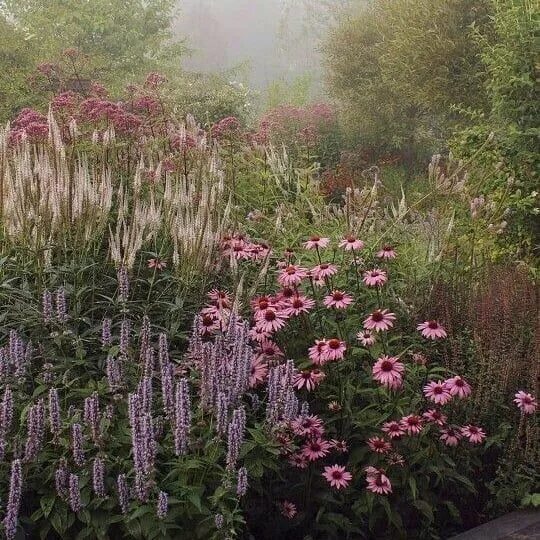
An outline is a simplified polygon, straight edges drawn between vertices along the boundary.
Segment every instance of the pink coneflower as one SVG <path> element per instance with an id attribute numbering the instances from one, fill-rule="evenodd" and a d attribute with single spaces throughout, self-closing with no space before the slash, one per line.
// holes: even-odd
<path id="1" fill-rule="evenodd" d="M 345 251 L 360 250 L 364 248 L 364 242 L 358 239 L 353 236 L 347 236 L 340 242 L 339 247 L 343 247 Z"/>
<path id="2" fill-rule="evenodd" d="M 335 290 L 329 295 L 325 296 L 323 303 L 327 308 L 342 309 L 346 309 L 354 301 L 352 296 L 339 290 Z"/>
<path id="3" fill-rule="evenodd" d="M 350 481 L 352 480 L 352 476 L 350 472 L 346 471 L 345 467 L 336 464 L 332 466 L 326 466 L 322 475 L 329 483 L 331 487 L 335 487 L 337 490 L 348 487 Z"/>
<path id="4" fill-rule="evenodd" d="M 213 303 L 216 306 L 221 309 L 231 309 L 231 297 L 228 292 L 216 289 L 211 289 L 207 294 L 207 295 Z"/>
<path id="5" fill-rule="evenodd" d="M 332 439 L 330 442 L 332 446 L 336 451 L 340 453 L 344 453 L 348 451 L 348 445 L 346 441 L 344 440 L 340 440 Z"/>
<path id="6" fill-rule="evenodd" d="M 429 409 L 428 411 L 424 412 L 422 416 L 425 420 L 429 422 L 434 423 L 440 426 L 444 426 L 447 420 L 447 416 L 443 414 L 438 410 L 434 409 Z"/>
<path id="7" fill-rule="evenodd" d="M 268 365 L 259 357 L 253 357 L 251 360 L 251 369 L 249 379 L 249 384 L 251 388 L 255 387 L 262 383 L 266 380 L 268 373 Z"/>
<path id="8" fill-rule="evenodd" d="M 324 431 L 323 422 L 317 415 L 301 415 L 292 420 L 290 424 L 292 430 L 296 435 L 300 436 L 321 437 Z"/>
<path id="9" fill-rule="evenodd" d="M 301 469 L 305 469 L 307 468 L 309 464 L 308 460 L 304 454 L 300 452 L 301 453 L 295 453 L 290 455 L 288 459 L 289 464 L 293 466 L 294 467 Z"/>
<path id="10" fill-rule="evenodd" d="M 401 425 L 408 435 L 418 435 L 422 430 L 422 418 L 417 415 L 410 415 L 403 417 L 400 421 Z"/>
<path id="11" fill-rule="evenodd" d="M 370 331 L 368 330 L 364 330 L 366 331 L 358 332 L 356 336 L 358 340 L 365 347 L 369 347 L 373 345 L 376 341 L 376 338 L 374 334 Z"/>
<path id="12" fill-rule="evenodd" d="M 327 341 L 323 339 L 324 340 L 316 340 L 314 345 L 308 349 L 308 355 L 311 361 L 316 365 L 324 365 L 327 361 L 326 359 Z"/>
<path id="13" fill-rule="evenodd" d="M 423 337 L 434 340 L 439 339 L 446 338 L 447 334 L 444 328 L 435 320 L 430 320 L 422 323 L 417 326 L 417 330 L 421 331 Z"/>
<path id="14" fill-rule="evenodd" d="M 256 315 L 260 312 L 265 310 L 271 307 L 276 307 L 276 303 L 274 297 L 264 295 L 266 296 L 260 296 L 253 299 L 250 303 L 255 315 Z"/>
<path id="15" fill-rule="evenodd" d="M 271 361 L 276 360 L 283 357 L 284 355 L 279 346 L 272 341 L 268 339 L 264 339 L 259 342 L 259 345 L 257 350 L 258 356 L 265 360 Z"/>
<path id="16" fill-rule="evenodd" d="M 291 298 L 286 306 L 282 311 L 288 316 L 298 316 L 303 313 L 306 313 L 316 305 L 314 300 L 303 295 L 299 295 Z"/>
<path id="17" fill-rule="evenodd" d="M 392 259 L 396 258 L 397 254 L 395 250 L 392 246 L 388 245 L 386 245 L 382 247 L 382 248 L 377 254 L 378 259 L 379 258 L 386 259 Z"/>
<path id="18" fill-rule="evenodd" d="M 403 456 L 400 454 L 395 452 L 391 452 L 387 457 L 387 463 L 390 465 L 397 465 L 402 466 L 405 464 L 405 460 Z"/>
<path id="19" fill-rule="evenodd" d="M 292 519 L 296 516 L 297 512 L 297 509 L 295 504 L 287 500 L 285 500 L 280 503 L 279 504 L 280 512 L 284 517 L 288 519 Z"/>
<path id="20" fill-rule="evenodd" d="M 312 371 L 306 370 L 295 374 L 293 380 L 293 386 L 299 390 L 305 387 L 307 391 L 311 391 L 324 379 L 326 375 L 321 371 L 317 369 L 311 370 Z"/>
<path id="21" fill-rule="evenodd" d="M 320 282 L 325 280 L 325 279 L 334 275 L 339 271 L 336 265 L 328 263 L 323 263 L 318 265 L 311 270 L 311 275 L 315 280 Z"/>
<path id="22" fill-rule="evenodd" d="M 328 454 L 331 449 L 331 444 L 327 441 L 321 438 L 315 438 L 305 443 L 302 448 L 302 452 L 305 457 L 310 461 L 314 461 L 324 457 Z"/>
<path id="23" fill-rule="evenodd" d="M 381 384 L 391 389 L 398 389 L 402 384 L 403 375 L 405 368 L 404 364 L 400 362 L 398 357 L 391 357 L 383 354 L 375 363 L 372 369 L 373 378 Z"/>
<path id="24" fill-rule="evenodd" d="M 536 398 L 532 394 L 519 390 L 515 395 L 514 402 L 523 414 L 533 414 L 538 406 Z"/>
<path id="25" fill-rule="evenodd" d="M 368 441 L 368 445 L 371 450 L 377 453 L 385 454 L 389 452 L 392 447 L 391 443 L 380 437 L 371 437 Z"/>
<path id="26" fill-rule="evenodd" d="M 482 428 L 475 426 L 471 425 L 467 425 L 461 428 L 461 435 L 468 438 L 469 442 L 475 444 L 479 444 L 485 440 L 486 435 Z"/>
<path id="27" fill-rule="evenodd" d="M 396 421 L 391 421 L 384 423 L 382 427 L 382 431 L 388 435 L 391 439 L 400 437 L 406 433 L 400 422 Z"/>
<path id="28" fill-rule="evenodd" d="M 326 346 L 324 350 L 323 355 L 325 361 L 335 361 L 343 359 L 345 353 L 347 348 L 345 342 L 335 338 L 330 339 L 326 342 Z"/>
<path id="29" fill-rule="evenodd" d="M 285 325 L 286 321 L 286 317 L 283 313 L 271 308 L 265 310 L 258 313 L 256 317 L 256 326 L 260 328 L 265 332 L 272 333 L 280 329 Z"/>
<path id="30" fill-rule="evenodd" d="M 219 319 L 215 315 L 206 314 L 202 315 L 200 320 L 201 324 L 201 330 L 203 334 L 211 333 L 219 329 L 220 327 Z"/>
<path id="31" fill-rule="evenodd" d="M 424 366 L 426 365 L 428 361 L 427 357 L 423 354 L 419 352 L 414 352 L 416 353 L 412 353 L 412 359 L 415 364 Z"/>
<path id="32" fill-rule="evenodd" d="M 426 397 L 435 403 L 440 405 L 444 405 L 450 401 L 452 397 L 445 383 L 441 381 L 431 381 L 424 386 L 423 390 Z"/>
<path id="33" fill-rule="evenodd" d="M 367 483 L 367 490 L 377 494 L 384 495 L 388 494 L 392 492 L 392 488 L 391 483 L 389 479 L 383 472 L 372 467 L 368 469 L 373 469 L 373 471 L 365 469 L 367 473 L 366 479 Z"/>
<path id="34" fill-rule="evenodd" d="M 393 327 L 394 322 L 396 318 L 394 313 L 390 313 L 388 309 L 381 310 L 376 310 L 369 315 L 364 321 L 364 328 L 368 330 L 373 330 L 377 332 L 381 331 L 385 331 Z"/>
<path id="35" fill-rule="evenodd" d="M 445 382 L 446 387 L 452 396 L 457 396 L 460 398 L 465 398 L 470 395 L 472 390 L 470 385 L 460 376 L 455 376 L 448 379 Z"/>
<path id="36" fill-rule="evenodd" d="M 148 268 L 158 270 L 158 271 L 162 270 L 166 268 L 167 264 L 166 260 L 158 258 L 149 258 L 147 262 L 148 264 Z"/>
<path id="37" fill-rule="evenodd" d="M 367 286 L 374 287 L 381 286 L 385 284 L 388 279 L 387 274 L 384 270 L 376 269 L 366 271 L 363 275 L 363 281 Z"/>
<path id="38" fill-rule="evenodd" d="M 327 407 L 329 411 L 333 412 L 337 412 L 341 410 L 342 407 L 341 406 L 337 401 L 333 401 L 329 402 Z"/>
<path id="39" fill-rule="evenodd" d="M 307 278 L 307 272 L 305 268 L 300 267 L 296 265 L 289 265 L 282 269 L 278 276 L 278 282 L 284 287 L 294 287 L 299 285 L 303 279 Z"/>
<path id="40" fill-rule="evenodd" d="M 462 436 L 458 429 L 454 427 L 449 426 L 440 430 L 441 434 L 439 439 L 443 441 L 445 445 L 453 447 L 457 446 Z"/>
<path id="41" fill-rule="evenodd" d="M 323 238 L 316 235 L 313 235 L 308 241 L 304 243 L 304 247 L 307 249 L 320 249 L 325 248 L 329 245 L 330 239 L 328 238 Z"/>
<path id="42" fill-rule="evenodd" d="M 257 326 L 253 326 L 249 331 L 249 337 L 254 341 L 259 343 L 269 339 L 271 335 L 271 333 L 267 331 L 263 330 L 263 328 Z"/>
<path id="43" fill-rule="evenodd" d="M 249 259 L 251 255 L 250 250 L 250 245 L 243 240 L 233 240 L 231 243 L 229 248 L 226 253 L 231 257 L 238 260 L 245 260 Z"/>

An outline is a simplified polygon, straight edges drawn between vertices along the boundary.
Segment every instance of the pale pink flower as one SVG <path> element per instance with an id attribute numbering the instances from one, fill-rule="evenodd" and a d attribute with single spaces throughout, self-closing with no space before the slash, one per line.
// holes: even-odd
<path id="1" fill-rule="evenodd" d="M 382 249 L 377 253 L 377 257 L 384 259 L 392 259 L 396 258 L 397 254 L 395 250 L 392 246 L 388 245 L 386 245 L 382 247 Z"/>
<path id="2" fill-rule="evenodd" d="M 424 412 L 422 416 L 425 420 L 429 422 L 434 423 L 440 426 L 444 426 L 447 420 L 447 416 L 443 414 L 438 410 L 434 409 L 429 409 L 428 411 Z"/>
<path id="3" fill-rule="evenodd" d="M 345 440 L 341 440 L 332 439 L 330 442 L 332 446 L 336 451 L 340 453 L 344 453 L 348 451 L 348 445 L 346 441 Z"/>
<path id="4" fill-rule="evenodd" d="M 216 289 L 212 289 L 206 294 L 212 301 L 214 305 L 221 309 L 230 309 L 232 305 L 231 298 L 230 294 L 228 292 Z"/>
<path id="5" fill-rule="evenodd" d="M 259 342 L 257 351 L 259 356 L 264 360 L 272 361 L 283 357 L 284 355 L 278 345 L 272 341 L 268 339 L 264 339 Z"/>
<path id="6" fill-rule="evenodd" d="M 243 240 L 233 240 L 229 248 L 226 253 L 233 258 L 239 260 L 245 260 L 249 259 L 251 254 L 250 251 L 250 245 Z"/>
<path id="7" fill-rule="evenodd" d="M 352 296 L 348 294 L 338 290 L 334 290 L 331 294 L 326 296 L 323 301 L 324 305 L 328 308 L 342 309 L 346 309 L 354 301 Z"/>
<path id="8" fill-rule="evenodd" d="M 308 355 L 310 359 L 314 364 L 318 365 L 322 365 L 327 362 L 326 357 L 327 344 L 327 340 L 323 339 L 324 340 L 316 340 L 314 345 L 308 349 Z"/>
<path id="9" fill-rule="evenodd" d="M 375 336 L 372 332 L 368 330 L 364 330 L 364 331 L 357 333 L 356 337 L 364 347 L 369 347 L 373 345 L 376 341 L 376 337 Z"/>
<path id="10" fill-rule="evenodd" d="M 290 316 L 298 316 L 303 313 L 306 313 L 316 305 L 314 300 L 303 295 L 298 295 L 291 298 L 288 303 L 286 307 L 283 308 L 284 313 Z"/>
<path id="11" fill-rule="evenodd" d="M 279 312 L 272 308 L 269 308 L 263 311 L 257 313 L 255 325 L 260 328 L 265 332 L 272 333 L 280 329 L 285 325 L 286 321 L 286 316 L 281 312 Z"/>
<path id="12" fill-rule="evenodd" d="M 335 338 L 330 339 L 326 342 L 326 346 L 323 353 L 323 358 L 325 362 L 341 360 L 344 356 L 347 348 L 345 342 Z"/>
<path id="13" fill-rule="evenodd" d="M 377 332 L 381 331 L 385 331 L 393 327 L 394 322 L 396 318 L 394 313 L 389 312 L 386 308 L 382 310 L 376 310 L 369 315 L 364 321 L 364 328 L 368 330 L 373 330 Z"/>
<path id="14" fill-rule="evenodd" d="M 147 262 L 150 269 L 162 270 L 166 268 L 167 264 L 166 260 L 158 258 L 149 258 Z"/>
<path id="15" fill-rule="evenodd" d="M 311 270 L 311 274 L 313 278 L 317 281 L 324 281 L 325 279 L 334 275 L 339 271 L 336 265 L 328 263 L 323 263 L 318 265 Z"/>
<path id="16" fill-rule="evenodd" d="M 381 286 L 385 284 L 388 279 L 387 274 L 384 270 L 376 269 L 366 271 L 363 275 L 363 281 L 367 286 L 374 287 Z"/>
<path id="17" fill-rule="evenodd" d="M 382 427 L 382 431 L 388 435 L 391 439 L 400 437 L 406 433 L 400 422 L 396 421 L 390 421 L 384 423 Z"/>
<path id="18" fill-rule="evenodd" d="M 482 428 L 475 426 L 471 425 L 467 425 L 461 428 L 461 432 L 462 436 L 467 437 L 469 441 L 474 444 L 479 444 L 485 440 L 486 435 Z"/>
<path id="19" fill-rule="evenodd" d="M 435 320 L 430 320 L 422 323 L 417 326 L 417 330 L 421 331 L 423 337 L 434 340 L 439 339 L 446 338 L 447 334 L 444 328 Z"/>
<path id="20" fill-rule="evenodd" d="M 392 487 L 389 479 L 383 472 L 376 470 L 376 472 L 371 474 L 368 472 L 366 479 L 367 481 L 367 489 L 372 492 L 382 495 L 388 494 L 392 492 Z"/>
<path id="21" fill-rule="evenodd" d="M 326 377 L 325 373 L 317 369 L 312 370 L 306 370 L 295 374 L 293 380 L 293 386 L 299 390 L 305 387 L 307 391 L 311 391 Z"/>
<path id="22" fill-rule="evenodd" d="M 251 360 L 251 369 L 249 379 L 249 384 L 251 388 L 255 387 L 262 383 L 266 380 L 268 373 L 268 365 L 259 357 L 253 357 Z"/>
<path id="23" fill-rule="evenodd" d="M 358 239 L 353 236 L 347 236 L 340 242 L 339 247 L 343 247 L 345 251 L 360 250 L 364 248 L 364 242 Z"/>
<path id="24" fill-rule="evenodd" d="M 332 466 L 326 466 L 324 469 L 323 477 L 328 481 L 331 487 L 335 487 L 337 489 L 346 488 L 349 484 L 352 479 L 352 476 L 350 472 L 346 471 L 345 467 L 336 464 Z"/>
<path id="25" fill-rule="evenodd" d="M 201 324 L 201 330 L 203 334 L 208 334 L 220 329 L 220 323 L 218 317 L 214 316 L 216 315 L 207 314 L 202 315 L 200 320 Z"/>
<path id="26" fill-rule="evenodd" d="M 257 326 L 253 326 L 249 331 L 249 337 L 254 341 L 260 343 L 264 341 L 269 339 L 271 335 L 271 333 Z"/>
<path id="27" fill-rule="evenodd" d="M 287 287 L 291 287 L 298 286 L 301 282 L 301 281 L 307 277 L 307 272 L 305 268 L 300 267 L 296 265 L 289 265 L 282 269 L 278 276 L 278 281 L 282 286 Z"/>
<path id="28" fill-rule="evenodd" d="M 372 437 L 367 441 L 370 449 L 375 452 L 385 454 L 390 451 L 392 447 L 391 443 L 380 437 Z"/>
<path id="29" fill-rule="evenodd" d="M 310 461 L 314 461 L 324 457 L 328 454 L 331 449 L 331 444 L 327 441 L 321 438 L 315 438 L 308 441 L 303 445 L 302 450 L 303 455 Z"/>
<path id="30" fill-rule="evenodd" d="M 295 467 L 300 469 L 304 469 L 308 467 L 309 462 L 305 455 L 303 453 L 299 452 L 300 453 L 295 453 L 289 456 L 288 460 L 289 464 L 290 464 Z"/>
<path id="31" fill-rule="evenodd" d="M 300 415 L 290 422 L 290 426 L 295 435 L 302 436 L 317 437 L 321 437 L 324 431 L 323 422 L 317 415 Z"/>
<path id="32" fill-rule="evenodd" d="M 538 404 L 536 398 L 532 394 L 519 390 L 515 395 L 514 402 L 523 414 L 533 414 L 537 408 Z"/>
<path id="33" fill-rule="evenodd" d="M 334 412 L 340 411 L 342 407 L 341 406 L 337 401 L 332 401 L 330 402 L 329 402 L 327 407 L 329 411 Z"/>
<path id="34" fill-rule="evenodd" d="M 410 435 L 417 435 L 421 432 L 423 427 L 422 424 L 422 418 L 417 415 L 409 415 L 402 418 L 400 422 L 404 430 Z"/>
<path id="35" fill-rule="evenodd" d="M 273 296 L 263 296 L 257 297 L 251 300 L 250 304 L 253 310 L 255 317 L 259 313 L 271 307 L 276 309 L 276 302 Z"/>
<path id="36" fill-rule="evenodd" d="M 382 385 L 392 389 L 398 389 L 402 384 L 403 374 L 405 370 L 404 364 L 400 362 L 398 357 L 391 357 L 383 354 L 375 363 L 372 369 L 373 378 Z"/>
<path id="37" fill-rule="evenodd" d="M 453 447 L 453 446 L 457 446 L 462 436 L 458 428 L 449 426 L 440 430 L 441 434 L 439 439 L 443 441 L 445 445 Z"/>
<path id="38" fill-rule="evenodd" d="M 452 397 L 447 387 L 445 382 L 439 381 L 431 381 L 424 386 L 423 390 L 426 397 L 435 403 L 440 405 L 444 405 L 450 401 Z"/>
<path id="39" fill-rule="evenodd" d="M 304 248 L 309 249 L 325 248 L 329 245 L 330 239 L 328 238 L 323 238 L 316 235 L 313 235 L 308 241 L 304 243 Z"/>
<path id="40" fill-rule="evenodd" d="M 457 396 L 460 398 L 464 398 L 468 397 L 471 393 L 471 386 L 460 376 L 457 375 L 451 378 L 450 378 L 445 381 L 445 385 L 452 396 Z"/>
<path id="41" fill-rule="evenodd" d="M 280 503 L 279 504 L 280 512 L 284 517 L 288 519 L 292 519 L 296 516 L 297 512 L 297 509 L 295 504 L 287 500 L 285 500 Z"/>

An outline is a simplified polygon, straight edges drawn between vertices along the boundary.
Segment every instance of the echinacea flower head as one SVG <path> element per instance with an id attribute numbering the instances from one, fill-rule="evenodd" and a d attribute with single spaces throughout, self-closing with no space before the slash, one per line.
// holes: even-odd
<path id="1" fill-rule="evenodd" d="M 300 267 L 296 265 L 288 265 L 279 272 L 278 278 L 278 282 L 284 287 L 294 287 L 299 285 L 303 279 L 307 278 L 307 272 L 305 268 Z"/>
<path id="2" fill-rule="evenodd" d="M 348 451 L 348 445 L 346 441 L 344 440 L 340 440 L 332 439 L 330 442 L 332 446 L 336 451 L 340 453 L 344 453 Z"/>
<path id="3" fill-rule="evenodd" d="M 486 437 L 486 435 L 482 428 L 475 426 L 471 425 L 467 425 L 461 428 L 461 435 L 467 438 L 471 443 L 475 444 L 479 444 L 483 442 Z"/>
<path id="4" fill-rule="evenodd" d="M 406 433 L 405 429 L 403 427 L 400 422 L 396 421 L 391 421 L 383 423 L 382 430 L 391 439 L 400 437 Z"/>
<path id="5" fill-rule="evenodd" d="M 287 305 L 283 308 L 283 312 L 288 316 L 298 316 L 303 313 L 307 313 L 316 305 L 314 300 L 303 295 L 296 295 L 289 299 Z"/>
<path id="6" fill-rule="evenodd" d="M 434 340 L 446 338 L 447 334 L 445 330 L 439 322 L 435 320 L 430 320 L 422 323 L 417 326 L 417 330 L 421 331 L 423 337 Z"/>
<path id="7" fill-rule="evenodd" d="M 157 258 L 152 258 L 148 259 L 147 264 L 148 264 L 148 268 L 158 270 L 158 271 L 162 270 L 166 268 L 167 264 L 166 260 L 162 259 L 155 257 Z"/>
<path id="8" fill-rule="evenodd" d="M 284 355 L 278 345 L 272 341 L 268 339 L 264 339 L 259 342 L 256 351 L 259 357 L 264 361 L 273 361 L 283 357 Z"/>
<path id="9" fill-rule="evenodd" d="M 364 329 L 371 330 L 377 332 L 382 331 L 386 331 L 393 327 L 394 322 L 396 318 L 394 313 L 390 313 L 388 309 L 383 309 L 381 310 L 376 310 L 369 315 L 364 321 Z"/>
<path id="10" fill-rule="evenodd" d="M 324 431 L 323 422 L 320 417 L 313 415 L 300 415 L 291 421 L 290 425 L 294 434 L 300 436 L 321 437 Z"/>
<path id="11" fill-rule="evenodd" d="M 280 503 L 279 504 L 280 512 L 284 517 L 288 519 L 292 519 L 296 516 L 297 512 L 297 509 L 295 504 L 287 500 L 285 500 Z"/>
<path id="12" fill-rule="evenodd" d="M 403 428 L 407 434 L 412 435 L 417 435 L 421 432 L 423 427 L 422 422 L 422 418 L 417 415 L 408 415 L 403 417 L 400 422 Z"/>
<path id="13" fill-rule="evenodd" d="M 538 404 L 536 398 L 532 394 L 519 390 L 515 395 L 514 402 L 523 414 L 533 414 L 537 408 Z"/>
<path id="14" fill-rule="evenodd" d="M 249 331 L 249 335 L 250 339 L 258 343 L 260 343 L 267 340 L 271 337 L 271 333 L 258 326 L 253 326 Z"/>
<path id="15" fill-rule="evenodd" d="M 370 449 L 374 452 L 384 454 L 388 453 L 392 447 L 391 443 L 380 437 L 371 437 L 368 441 L 368 445 Z"/>
<path id="16" fill-rule="evenodd" d="M 352 296 L 348 294 L 338 290 L 334 290 L 331 294 L 326 296 L 323 301 L 324 305 L 328 308 L 341 309 L 345 309 L 352 304 L 354 300 Z"/>
<path id="17" fill-rule="evenodd" d="M 375 363 L 372 369 L 373 379 L 389 389 L 396 389 L 401 387 L 405 368 L 404 364 L 400 362 L 398 357 L 391 357 L 383 354 Z"/>
<path id="18" fill-rule="evenodd" d="M 446 446 L 450 446 L 452 447 L 457 446 L 462 436 L 458 428 L 453 427 L 449 426 L 440 430 L 441 436 L 438 438 L 443 441 Z"/>
<path id="19" fill-rule="evenodd" d="M 334 275 L 338 272 L 338 268 L 336 265 L 329 263 L 322 263 L 314 267 L 311 271 L 311 276 L 317 281 L 322 282 L 326 279 Z"/>
<path id="20" fill-rule="evenodd" d="M 333 412 L 337 412 L 341 410 L 342 408 L 340 404 L 336 401 L 333 401 L 329 402 L 327 407 L 329 411 Z"/>
<path id="21" fill-rule="evenodd" d="M 445 381 L 445 385 L 452 396 L 456 396 L 460 398 L 466 398 L 471 394 L 472 390 L 470 385 L 461 377 L 457 375 L 451 378 L 450 378 Z"/>
<path id="22" fill-rule="evenodd" d="M 356 251 L 360 250 L 364 248 L 364 241 L 360 240 L 353 236 L 347 236 L 340 242 L 339 247 L 343 247 L 345 251 Z"/>
<path id="23" fill-rule="evenodd" d="M 249 387 L 253 388 L 264 382 L 266 380 L 268 373 L 268 365 L 258 356 L 254 356 L 251 360 L 251 369 L 249 379 Z"/>
<path id="24" fill-rule="evenodd" d="M 308 355 L 313 364 L 318 365 L 322 365 L 327 362 L 326 355 L 327 345 L 327 341 L 323 339 L 324 340 L 316 340 L 315 344 L 308 349 Z"/>
<path id="25" fill-rule="evenodd" d="M 325 349 L 323 355 L 326 362 L 335 361 L 343 359 L 347 348 L 345 342 L 335 338 L 327 340 Z"/>
<path id="26" fill-rule="evenodd" d="M 294 467 L 301 469 L 305 469 L 308 467 L 309 463 L 308 459 L 306 457 L 302 452 L 297 452 L 299 453 L 294 453 L 289 456 L 288 459 L 289 464 L 293 466 Z"/>
<path id="27" fill-rule="evenodd" d="M 308 391 L 312 391 L 325 377 L 325 373 L 317 369 L 312 370 L 306 370 L 295 374 L 293 380 L 293 386 L 299 390 L 304 388 Z"/>
<path id="28" fill-rule="evenodd" d="M 304 247 L 309 250 L 314 249 L 321 249 L 325 248 L 329 245 L 330 239 L 321 237 L 314 234 L 308 241 L 304 243 Z"/>
<path id="29" fill-rule="evenodd" d="M 375 469 L 374 472 L 366 470 L 367 474 L 366 478 L 367 484 L 366 489 L 372 492 L 377 494 L 384 495 L 388 494 L 392 492 L 392 488 L 391 483 L 389 479 L 383 472 L 376 469 L 372 467 L 371 469 Z"/>
<path id="30" fill-rule="evenodd" d="M 302 448 L 302 452 L 305 457 L 310 461 L 315 461 L 326 456 L 331 449 L 331 444 L 327 441 L 321 438 L 313 438 L 305 443 Z"/>
<path id="31" fill-rule="evenodd" d="M 329 483 L 331 487 L 338 489 L 346 488 L 349 484 L 352 479 L 352 476 L 350 472 L 346 471 L 345 467 L 336 464 L 331 466 L 326 466 L 322 475 Z"/>
<path id="32" fill-rule="evenodd" d="M 437 409 L 430 409 L 421 415 L 427 421 L 436 424 L 440 426 L 444 426 L 447 420 L 447 416 L 443 414 Z"/>
<path id="33" fill-rule="evenodd" d="M 387 260 L 396 258 L 397 254 L 395 250 L 392 246 L 388 245 L 386 245 L 382 247 L 382 249 L 377 253 L 377 257 L 383 259 L 387 259 Z"/>
<path id="34" fill-rule="evenodd" d="M 375 269 L 366 271 L 363 275 L 363 281 L 367 286 L 374 287 L 379 287 L 385 284 L 388 280 L 387 273 L 383 270 L 377 268 Z"/>
<path id="35" fill-rule="evenodd" d="M 276 332 L 284 326 L 286 322 L 286 317 L 282 312 L 277 310 L 273 308 L 269 308 L 265 310 L 258 313 L 256 317 L 256 321 L 255 325 L 265 332 L 270 333 Z"/>
<path id="36" fill-rule="evenodd" d="M 213 332 L 219 330 L 220 324 L 218 317 L 214 315 L 209 314 L 205 314 L 200 317 L 201 327 L 201 332 L 204 334 L 208 334 Z"/>
<path id="37" fill-rule="evenodd" d="M 439 381 L 431 381 L 425 385 L 423 389 L 425 396 L 433 402 L 439 405 L 444 405 L 450 401 L 452 397 L 447 387 L 445 382 Z"/>
<path id="38" fill-rule="evenodd" d="M 372 332 L 368 330 L 364 330 L 364 331 L 357 333 L 356 337 L 364 347 L 369 347 L 373 345 L 376 341 L 376 337 L 375 336 Z"/>

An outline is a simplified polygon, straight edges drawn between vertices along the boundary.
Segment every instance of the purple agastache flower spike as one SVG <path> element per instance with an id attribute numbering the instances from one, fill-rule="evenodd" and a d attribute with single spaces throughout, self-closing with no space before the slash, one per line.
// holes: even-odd
<path id="1" fill-rule="evenodd" d="M 246 467 L 242 467 L 238 470 L 237 481 L 237 494 L 240 498 L 246 494 L 248 487 L 248 476 Z"/>
<path id="2" fill-rule="evenodd" d="M 157 508 L 157 515 L 159 519 L 164 519 L 166 516 L 168 512 L 168 496 L 166 492 L 160 491 L 158 495 Z"/>
<path id="3" fill-rule="evenodd" d="M 73 459 L 76 465 L 80 466 L 84 465 L 85 461 L 83 446 L 83 441 L 82 426 L 78 423 L 74 423 L 72 426 L 72 449 Z"/>
<path id="4" fill-rule="evenodd" d="M 22 468 L 20 459 L 15 459 L 11 465 L 11 472 L 9 492 L 5 516 L 3 522 L 6 538 L 8 540 L 14 540 L 16 534 L 17 528 L 19 510 L 22 491 Z"/>
<path id="5" fill-rule="evenodd" d="M 52 296 L 51 292 L 48 290 L 44 290 L 42 297 L 42 313 L 43 321 L 47 324 L 51 322 L 53 317 L 53 313 Z"/>
<path id="6" fill-rule="evenodd" d="M 129 506 L 129 493 L 127 481 L 125 474 L 119 474 L 117 478 L 117 487 L 119 504 L 121 509 L 122 514 L 127 514 Z"/>
<path id="7" fill-rule="evenodd" d="M 28 462 L 34 460 L 37 456 L 42 446 L 44 434 L 45 420 L 45 408 L 42 398 L 36 404 L 30 407 L 28 415 L 27 437 L 24 454 L 24 461 Z"/>
<path id="8" fill-rule="evenodd" d="M 81 496 L 79 482 L 79 477 L 74 474 L 69 474 L 69 504 L 72 511 L 76 513 L 82 509 Z"/>
<path id="9" fill-rule="evenodd" d="M 109 347 L 112 343 L 112 334 L 111 330 L 112 322 L 110 318 L 104 318 L 102 322 L 101 343 L 103 347 Z"/>
<path id="10" fill-rule="evenodd" d="M 49 427 L 54 439 L 56 440 L 60 433 L 61 429 L 60 406 L 59 401 L 58 390 L 55 388 L 51 388 L 48 395 L 49 413 Z"/>
<path id="11" fill-rule="evenodd" d="M 105 467 L 102 458 L 96 457 L 93 462 L 92 475 L 93 489 L 96 496 L 101 497 L 106 497 L 104 481 L 105 473 Z"/>
<path id="12" fill-rule="evenodd" d="M 175 413 L 175 428 L 174 432 L 175 452 L 177 456 L 186 453 L 188 446 L 188 438 L 191 422 L 191 407 L 188 383 L 187 379 L 183 378 L 177 383 L 176 388 Z"/>
<path id="13" fill-rule="evenodd" d="M 55 471 L 55 485 L 57 494 L 60 498 L 67 499 L 69 487 L 69 472 L 67 466 L 66 460 L 63 458 L 60 459 L 59 465 Z"/>
<path id="14" fill-rule="evenodd" d="M 64 288 L 60 287 L 56 292 L 56 314 L 57 320 L 61 323 L 67 322 L 67 306 L 65 292 Z"/>
<path id="15" fill-rule="evenodd" d="M 129 295 L 130 286 L 127 268 L 122 264 L 118 269 L 117 273 L 118 285 L 118 294 L 120 302 L 127 302 Z"/>

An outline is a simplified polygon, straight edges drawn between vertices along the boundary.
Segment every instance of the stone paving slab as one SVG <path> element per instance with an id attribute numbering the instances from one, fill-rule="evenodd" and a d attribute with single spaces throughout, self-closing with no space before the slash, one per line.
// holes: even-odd
<path id="1" fill-rule="evenodd" d="M 506 515 L 463 533 L 453 537 L 451 540 L 540 540 L 540 510 L 521 510 Z"/>

